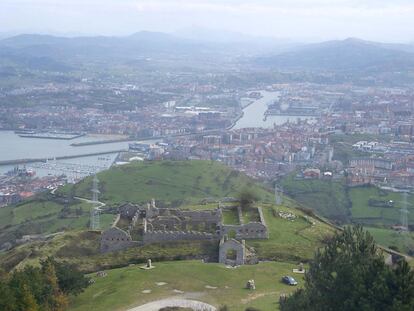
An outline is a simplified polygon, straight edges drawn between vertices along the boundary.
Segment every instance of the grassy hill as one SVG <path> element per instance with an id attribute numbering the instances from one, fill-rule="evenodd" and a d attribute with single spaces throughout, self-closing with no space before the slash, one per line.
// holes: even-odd
<path id="1" fill-rule="evenodd" d="M 212 261 L 217 260 L 218 244 L 207 242 L 192 242 L 164 243 L 149 245 L 143 247 L 133 248 L 120 252 L 105 254 L 99 253 L 99 233 L 83 231 L 69 231 L 63 234 L 58 235 L 46 242 L 38 242 L 22 245 L 6 253 L 0 255 L 0 267 L 8 269 L 29 264 L 37 264 L 40 258 L 52 255 L 59 260 L 64 260 L 76 264 L 82 271 L 94 271 L 124 266 L 129 264 L 145 262 L 149 258 L 159 261 L 183 259 L 202 258 L 209 257 Z M 301 261 L 305 262 L 311 259 L 316 249 L 322 246 L 326 237 L 333 234 L 332 227 L 314 218 L 295 208 L 295 204 L 287 200 L 282 207 L 267 203 L 257 203 L 262 207 L 265 220 L 269 230 L 269 240 L 247 240 L 246 245 L 255 249 L 258 259 L 297 263 Z M 293 220 L 282 219 L 277 213 L 281 211 L 296 215 Z M 206 205 L 191 205 L 184 208 L 197 209 L 205 209 Z"/>
<path id="2" fill-rule="evenodd" d="M 232 311 L 244 310 L 249 305 L 263 310 L 278 309 L 277 303 L 280 293 L 290 293 L 293 289 L 279 282 L 282 275 L 291 273 L 291 269 L 300 262 L 305 262 L 311 259 L 315 251 L 334 230 L 331 226 L 319 220 L 300 208 L 295 201 L 285 198 L 282 205 L 278 206 L 272 203 L 272 193 L 251 179 L 218 163 L 200 161 L 182 162 L 148 162 L 116 167 L 99 174 L 102 201 L 112 206 L 122 202 L 145 202 L 154 197 L 160 205 L 175 205 L 190 209 L 209 209 L 217 207 L 217 203 L 199 204 L 206 197 L 217 198 L 236 196 L 246 188 L 254 191 L 260 199 L 256 205 L 261 207 L 269 230 L 269 240 L 249 240 L 245 243 L 261 260 L 270 262 L 230 269 L 218 264 L 189 260 L 209 258 L 212 262 L 217 260 L 218 243 L 202 241 L 152 244 L 115 253 L 101 254 L 99 250 L 100 233 L 87 231 L 90 205 L 72 197 L 90 197 L 91 179 L 89 178 L 74 186 L 63 187 L 56 196 L 48 194 L 14 207 L 0 210 L 0 230 L 2 234 L 18 228 L 26 233 L 36 227 L 43 233 L 64 232 L 51 237 L 46 241 L 38 241 L 18 246 L 7 252 L 0 253 L 0 267 L 8 271 L 28 265 L 38 265 L 40 259 L 52 255 L 58 260 L 72 263 L 85 272 L 108 270 L 108 277 L 98 279 L 84 294 L 72 300 L 70 310 L 123 310 L 153 300 L 177 295 L 174 289 L 183 291 L 185 295 L 197 295 L 197 299 L 216 305 L 227 304 Z M 136 265 L 144 263 L 148 258 L 152 259 L 156 268 L 150 271 L 139 270 Z M 248 279 L 255 279 L 257 290 L 253 292 L 243 289 Z M 104 226 L 109 226 L 114 214 L 102 214 L 101 219 Z M 239 221 L 229 213 L 224 219 L 230 223 Z M 64 210 L 71 215 L 80 214 L 75 218 L 61 218 Z M 291 220 L 280 216 L 280 212 L 295 215 Z M 155 282 L 167 282 L 165 286 L 158 286 Z M 143 294 L 142 290 L 151 290 L 150 294 Z"/>
<path id="3" fill-rule="evenodd" d="M 15 240 L 20 238 L 24 235 L 50 234 L 62 231 L 81 230 L 86 230 L 89 226 L 89 219 L 91 204 L 78 200 L 74 200 L 69 203 L 65 203 L 52 195 L 44 194 L 14 206 L 10 206 L 0 209 L 0 246 L 7 242 L 14 244 Z M 101 224 L 103 228 L 108 227 L 112 222 L 114 215 L 103 214 L 101 218 Z"/>
<path id="4" fill-rule="evenodd" d="M 222 198 L 228 196 L 237 196 L 241 190 L 248 188 L 257 193 L 261 200 L 271 200 L 272 194 L 263 187 L 242 173 L 233 170 L 217 162 L 205 161 L 155 161 L 151 162 L 140 162 L 114 167 L 107 171 L 98 174 L 101 195 L 100 200 L 107 203 L 114 204 L 125 202 L 143 203 L 155 198 L 156 200 L 179 205 L 184 201 L 191 202 L 197 202 L 205 198 Z M 59 193 L 67 194 L 72 191 L 79 197 L 91 198 L 92 178 L 88 178 L 74 186 L 66 186 Z"/>
<path id="5" fill-rule="evenodd" d="M 135 266 L 107 271 L 109 276 L 102 278 L 97 278 L 92 275 L 96 282 L 83 293 L 72 300 L 69 311 L 79 311 L 94 310 L 98 311 L 117 310 L 126 310 L 154 300 L 171 297 L 188 297 L 209 303 L 216 306 L 225 305 L 232 311 L 243 311 L 248 307 L 253 307 L 263 310 L 278 310 L 278 301 L 281 293 L 290 293 L 296 288 L 285 285 L 280 281 L 283 275 L 290 274 L 295 266 L 291 264 L 270 262 L 251 266 L 242 266 L 235 269 L 229 268 L 219 264 L 205 264 L 198 261 L 174 262 L 154 263 L 155 269 L 147 271 L 142 270 Z M 255 279 L 256 291 L 251 291 L 244 288 L 246 283 L 250 279 Z M 303 282 L 302 276 L 295 276 L 301 286 Z M 152 291 L 146 294 L 142 291 Z M 167 283 L 161 286 L 156 284 Z M 177 290 L 183 292 L 177 294 Z"/>

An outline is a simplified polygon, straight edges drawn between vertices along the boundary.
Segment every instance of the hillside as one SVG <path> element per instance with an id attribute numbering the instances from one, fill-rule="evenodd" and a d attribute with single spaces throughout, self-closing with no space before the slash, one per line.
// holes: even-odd
<path id="1" fill-rule="evenodd" d="M 68 202 L 50 195 L 42 195 L 35 198 L 23 202 L 15 206 L 9 206 L 0 209 L 0 250 L 9 243 L 13 246 L 25 235 L 49 235 L 58 232 L 76 230 L 86 230 L 89 226 L 89 219 L 91 204 L 77 200 L 73 200 Z M 102 215 L 101 222 L 103 229 L 110 225 L 113 219 L 113 215 Z"/>
<path id="2" fill-rule="evenodd" d="M 94 271 L 124 266 L 129 264 L 145 262 L 147 258 L 151 258 L 155 261 L 200 258 L 208 257 L 214 259 L 217 254 L 217 243 L 195 241 L 187 242 L 153 244 L 142 247 L 132 248 L 125 251 L 103 254 L 99 253 L 99 234 L 86 231 L 86 225 L 83 229 L 69 230 L 65 233 L 57 235 L 46 242 L 40 241 L 19 246 L 6 253 L 0 254 L 0 267 L 8 270 L 18 266 L 30 264 L 37 264 L 38 260 L 47 256 L 53 256 L 60 260 L 64 260 L 75 264 L 83 271 Z M 306 262 L 311 259 L 316 249 L 322 246 L 324 240 L 334 232 L 333 228 L 317 219 L 308 216 L 300 210 L 296 209 L 297 205 L 286 199 L 282 206 L 278 206 L 268 203 L 256 203 L 262 207 L 269 234 L 269 240 L 248 240 L 246 243 L 248 247 L 253 247 L 260 260 L 270 260 L 295 263 L 302 261 Z M 279 211 L 294 215 L 293 220 L 285 219 L 279 216 Z M 193 205 L 184 207 L 191 209 L 206 209 L 205 205 Z M 112 219 L 114 215 L 102 215 L 110 217 Z M 214 208 L 211 204 L 208 208 Z"/>
<path id="3" fill-rule="evenodd" d="M 217 199 L 227 196 L 236 196 L 245 188 L 252 190 L 260 197 L 255 206 L 261 207 L 269 235 L 268 240 L 247 240 L 245 246 L 263 262 L 257 265 L 240 266 L 236 269 L 217 264 L 218 243 L 213 241 L 184 241 L 156 243 L 111 253 L 100 254 L 100 232 L 88 230 L 88 212 L 91 205 L 73 196 L 90 197 L 91 177 L 74 186 L 67 186 L 59 190 L 56 195 L 48 194 L 22 204 L 2 210 L 0 228 L 2 234 L 17 229 L 13 234 L 20 235 L 33 227 L 44 233 L 60 232 L 45 239 L 16 246 L 7 252 L 0 252 L 0 268 L 8 271 L 30 265 L 37 266 L 42 258 L 53 256 L 56 260 L 71 263 L 84 272 L 107 271 L 108 277 L 99 278 L 94 274 L 89 275 L 96 281 L 85 292 L 71 301 L 70 310 L 125 310 L 153 300 L 174 297 L 192 297 L 216 306 L 226 304 L 233 311 L 241 311 L 250 306 L 265 310 L 278 309 L 278 301 L 280 293 L 289 293 L 294 289 L 281 283 L 281 276 L 290 273 L 299 262 L 308 262 L 315 252 L 334 231 L 332 227 L 314 216 L 290 199 L 284 197 L 282 205 L 272 204 L 273 195 L 263 186 L 244 175 L 216 162 L 200 161 L 180 162 L 145 162 L 116 167 L 99 174 L 102 201 L 108 203 L 101 213 L 101 223 L 104 228 L 109 226 L 114 218 L 112 207 L 127 201 L 143 203 L 155 197 L 159 206 L 179 206 L 186 209 L 203 210 L 217 207 L 217 202 L 206 203 L 204 199 L 208 197 Z M 243 288 L 248 279 L 255 279 L 257 288 L 254 293 Z M 150 257 L 156 269 L 148 271 L 138 269 Z M 238 220 L 228 214 L 223 221 L 231 223 Z M 303 283 L 303 277 L 296 276 L 300 287 Z M 201 259 L 209 261 L 202 264 Z M 253 217 L 246 213 L 244 217 Z"/>
<path id="4" fill-rule="evenodd" d="M 414 52 L 409 48 L 403 49 L 402 45 L 396 45 L 396 46 L 365 41 L 351 38 L 341 41 L 331 41 L 315 44 L 306 45 L 284 53 L 272 56 L 262 57 L 256 60 L 258 64 L 281 69 L 311 70 L 350 71 L 355 71 L 359 72 L 368 71 L 387 71 L 392 72 L 402 70 L 414 69 Z"/>
<path id="5" fill-rule="evenodd" d="M 210 198 L 237 197 L 241 190 L 249 188 L 256 192 L 262 202 L 272 200 L 272 195 L 268 190 L 245 175 L 217 162 L 205 161 L 156 161 L 152 162 L 140 162 L 114 167 L 107 171 L 98 174 L 99 181 L 100 201 L 110 204 L 126 202 L 142 203 L 147 202 L 153 198 L 158 202 L 173 203 L 173 205 L 179 205 L 186 202 L 198 202 L 203 199 Z M 76 197 L 91 198 L 92 178 L 87 178 L 73 187 L 69 186 L 63 188 L 59 193 L 66 194 L 73 192 Z"/>
<path id="6" fill-rule="evenodd" d="M 278 310 L 278 300 L 281 293 L 292 293 L 296 289 L 281 283 L 281 277 L 291 272 L 295 265 L 284 263 L 267 262 L 252 266 L 242 266 L 235 269 L 230 269 L 218 264 L 205 264 L 198 261 L 185 261 L 183 262 L 173 262 L 155 263 L 156 268 L 150 271 L 144 271 L 135 266 L 108 271 L 108 276 L 104 278 L 96 278 L 93 273 L 92 277 L 97 281 L 83 293 L 72 301 L 69 311 L 90 311 L 127 310 L 147 302 L 170 297 L 179 298 L 186 297 L 203 301 L 216 306 L 225 305 L 232 311 L 243 311 L 248 307 L 253 307 L 262 310 Z M 255 279 L 256 291 L 250 291 L 244 288 L 248 279 Z M 299 275 L 294 277 L 299 281 L 299 286 L 303 286 L 303 278 Z"/>
<path id="7" fill-rule="evenodd" d="M 407 195 L 407 202 L 404 202 L 402 193 L 397 193 L 384 190 L 372 186 L 348 187 L 343 179 L 338 181 L 311 179 L 306 179 L 296 178 L 292 175 L 284 178 L 281 183 L 284 189 L 285 193 L 303 205 L 312 209 L 318 214 L 344 225 L 357 223 L 363 225 L 374 237 L 378 243 L 386 247 L 391 247 L 410 255 L 414 254 L 414 235 L 412 232 L 406 235 L 403 235 L 392 229 L 392 226 L 400 224 L 401 214 L 401 208 L 405 203 L 409 212 L 408 217 L 410 224 L 414 219 L 414 195 Z M 385 203 L 390 201 L 394 201 L 392 206 L 387 206 Z"/>

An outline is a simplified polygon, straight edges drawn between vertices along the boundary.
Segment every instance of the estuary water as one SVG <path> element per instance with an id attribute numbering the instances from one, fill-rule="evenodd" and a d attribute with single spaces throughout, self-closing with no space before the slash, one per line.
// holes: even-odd
<path id="1" fill-rule="evenodd" d="M 250 105 L 243 109 L 244 114 L 236 123 L 232 129 L 251 128 L 257 127 L 266 128 L 270 128 L 276 125 L 280 125 L 286 123 L 287 121 L 291 122 L 295 122 L 299 119 L 306 119 L 310 121 L 315 119 L 311 117 L 301 116 L 268 116 L 265 118 L 265 113 L 269 105 L 280 98 L 280 93 L 278 92 L 260 91 L 263 97 L 257 100 L 256 100 Z"/>

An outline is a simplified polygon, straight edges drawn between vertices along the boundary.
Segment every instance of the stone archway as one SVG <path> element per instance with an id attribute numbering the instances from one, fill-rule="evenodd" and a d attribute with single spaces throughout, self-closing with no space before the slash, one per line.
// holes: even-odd
<path id="1" fill-rule="evenodd" d="M 219 250 L 219 262 L 228 265 L 243 265 L 245 262 L 246 253 L 244 240 L 240 242 L 234 239 L 226 240 L 225 242 L 223 238 L 220 243 Z M 231 257 L 228 255 L 231 254 Z"/>

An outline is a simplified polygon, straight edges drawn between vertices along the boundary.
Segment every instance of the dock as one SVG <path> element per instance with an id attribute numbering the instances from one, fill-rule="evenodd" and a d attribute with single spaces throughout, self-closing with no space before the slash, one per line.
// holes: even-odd
<path id="1" fill-rule="evenodd" d="M 51 157 L 47 158 L 30 158 L 22 159 L 10 160 L 0 161 L 0 165 L 13 165 L 29 163 L 40 162 L 44 162 L 48 161 Z M 56 157 L 53 159 L 60 160 L 71 159 L 76 158 L 92 156 L 96 156 L 101 155 L 118 153 L 121 152 L 126 151 L 125 149 L 122 149 L 118 150 L 108 151 L 91 153 L 76 155 L 66 156 Z"/>

